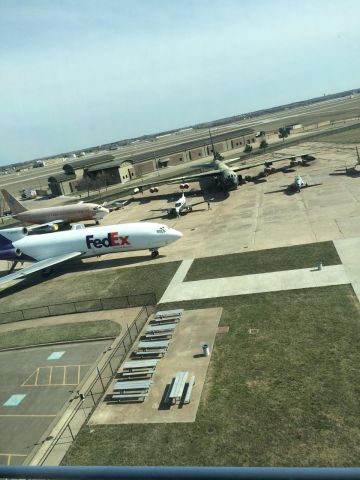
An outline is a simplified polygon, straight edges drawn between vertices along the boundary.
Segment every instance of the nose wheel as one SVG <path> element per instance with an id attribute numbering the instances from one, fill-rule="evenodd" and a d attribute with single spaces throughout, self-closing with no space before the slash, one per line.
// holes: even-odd
<path id="1" fill-rule="evenodd" d="M 153 249 L 152 251 L 151 249 L 151 256 L 152 258 L 156 258 L 159 254 L 159 251 L 157 249 Z"/>

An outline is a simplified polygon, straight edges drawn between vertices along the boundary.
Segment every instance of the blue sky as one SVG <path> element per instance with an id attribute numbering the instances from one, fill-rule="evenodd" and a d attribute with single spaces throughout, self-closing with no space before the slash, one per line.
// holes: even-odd
<path id="1" fill-rule="evenodd" d="M 356 0 L 279 1 L 187 0 L 0 0 L 0 165 L 23 161 L 127 138 L 181 127 L 329 93 L 360 87 L 360 33 L 359 29 L 360 3 Z"/>

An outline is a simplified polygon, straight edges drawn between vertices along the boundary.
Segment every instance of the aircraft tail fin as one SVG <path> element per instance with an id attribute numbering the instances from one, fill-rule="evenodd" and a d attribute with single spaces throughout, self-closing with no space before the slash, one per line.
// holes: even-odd
<path id="1" fill-rule="evenodd" d="M 12 195 L 6 190 L 1 188 L 1 192 L 10 209 L 12 213 L 12 214 L 16 214 L 21 213 L 27 211 L 26 207 L 22 204 Z"/>

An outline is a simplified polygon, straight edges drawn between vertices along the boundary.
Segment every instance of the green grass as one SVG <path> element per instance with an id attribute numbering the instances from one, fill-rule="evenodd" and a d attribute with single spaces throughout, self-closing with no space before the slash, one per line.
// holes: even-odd
<path id="1" fill-rule="evenodd" d="M 317 261 L 322 260 L 324 265 L 331 265 L 340 264 L 341 262 L 333 243 L 331 241 L 264 250 L 195 259 L 190 268 L 185 278 L 185 281 L 193 281 L 205 279 L 254 274 L 269 272 L 313 267 Z"/>
<path id="2" fill-rule="evenodd" d="M 73 265 L 63 266 L 64 272 L 44 280 L 40 274 L 24 280 L 1 291 L 0 304 L 0 312 L 5 312 L 47 305 L 95 299 L 132 295 L 138 295 L 144 293 L 154 292 L 159 300 L 181 262 L 154 263 L 145 266 L 111 269 L 105 269 L 106 261 L 102 260 L 103 270 L 93 270 L 90 263 L 79 268 Z M 72 268 L 71 274 L 63 275 L 69 272 L 65 268 Z M 1 323 L 6 323 L 7 319 L 2 316 Z"/>
<path id="3" fill-rule="evenodd" d="M 114 337 L 120 334 L 122 326 L 110 320 L 98 320 L 100 321 L 81 322 L 42 327 L 31 328 L 2 333 L 0 337 L 0 348 L 20 347 L 30 345 L 36 345 L 46 343 L 98 338 L 105 337 Z"/>
<path id="4" fill-rule="evenodd" d="M 337 133 L 329 134 L 323 133 L 312 140 L 327 142 L 338 143 L 349 143 L 360 144 L 360 126 L 354 126 L 356 127 L 351 127 L 343 131 Z"/>
<path id="5" fill-rule="evenodd" d="M 195 423 L 173 424 L 137 424 L 113 426 L 95 426 L 92 434 L 84 426 L 64 461 L 66 465 L 171 465 L 268 466 L 358 466 L 360 459 L 360 411 L 358 374 L 360 367 L 360 326 L 359 305 L 350 286 L 337 286 L 176 303 L 188 309 L 220 306 L 224 308 L 221 324 L 230 326 L 229 333 L 217 336 Z M 257 334 L 249 334 L 249 329 L 259 329 Z M 161 305 L 161 310 L 176 305 Z"/>

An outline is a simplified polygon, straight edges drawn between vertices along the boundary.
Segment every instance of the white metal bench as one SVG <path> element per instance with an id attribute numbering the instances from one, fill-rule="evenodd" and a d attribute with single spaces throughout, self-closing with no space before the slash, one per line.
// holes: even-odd
<path id="1" fill-rule="evenodd" d="M 133 351 L 132 354 L 133 356 L 138 358 L 151 357 L 155 356 L 158 357 L 160 356 L 161 357 L 165 355 L 166 351 L 167 350 L 161 349 L 152 349 L 154 350 L 144 351 Z"/>
<path id="2" fill-rule="evenodd" d="M 153 341 L 154 338 L 155 340 L 162 339 L 168 339 L 172 338 L 173 334 L 173 332 L 171 331 L 166 331 L 164 332 L 157 332 L 151 333 L 153 332 L 147 332 L 142 336 L 142 340 L 149 341 Z"/>
<path id="3" fill-rule="evenodd" d="M 180 316 L 175 316 L 177 317 L 164 317 L 154 318 L 150 320 L 150 324 L 151 326 L 156 325 L 165 325 L 174 323 L 178 323 L 180 319 Z"/>
<path id="4" fill-rule="evenodd" d="M 114 386 L 114 390 L 126 391 L 129 390 L 129 391 L 142 390 L 148 391 L 150 387 L 150 386 L 153 382 L 150 380 L 135 380 L 127 379 L 125 380 L 117 381 Z"/>
<path id="5" fill-rule="evenodd" d="M 165 323 L 167 324 L 159 325 L 148 325 L 147 329 L 146 330 L 147 334 L 152 334 L 165 332 L 169 331 L 173 331 L 176 327 L 177 324 L 175 323 Z"/>
<path id="6" fill-rule="evenodd" d="M 170 389 L 169 396 L 169 401 L 174 402 L 181 401 L 181 400 L 185 386 L 186 381 L 188 376 L 188 372 L 186 371 L 179 371 L 174 378 Z"/>
<path id="7" fill-rule="evenodd" d="M 161 341 L 140 341 L 138 344 L 138 350 L 158 349 L 162 349 L 166 350 L 168 348 L 169 342 L 168 340 L 165 340 Z"/>
<path id="8" fill-rule="evenodd" d="M 151 376 L 154 374 L 155 370 L 153 369 L 150 369 L 146 370 L 142 370 L 134 372 L 130 372 L 124 371 L 121 372 L 122 377 L 125 377 L 130 379 L 132 378 L 136 378 L 146 376 Z"/>
<path id="9" fill-rule="evenodd" d="M 158 311 L 155 315 L 156 318 L 160 318 L 173 317 L 181 316 L 184 310 L 185 309 L 173 309 L 175 310 L 170 310 Z"/>
<path id="10" fill-rule="evenodd" d="M 184 404 L 186 404 L 190 403 L 190 398 L 193 386 L 195 385 L 195 376 L 192 376 L 189 383 L 188 384 L 184 400 Z"/>
<path id="11" fill-rule="evenodd" d="M 145 399 L 148 395 L 147 393 L 143 393 L 137 394 L 133 393 L 135 394 L 116 394 L 111 397 L 113 400 L 117 400 L 119 402 L 123 400 L 131 400 L 144 401 Z"/>
<path id="12" fill-rule="evenodd" d="M 155 369 L 159 359 L 151 359 L 147 360 L 130 360 L 126 362 L 122 365 L 123 370 L 128 370 L 133 371 L 131 370 L 147 369 L 151 368 Z"/>

